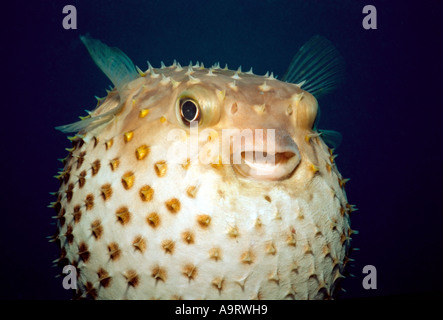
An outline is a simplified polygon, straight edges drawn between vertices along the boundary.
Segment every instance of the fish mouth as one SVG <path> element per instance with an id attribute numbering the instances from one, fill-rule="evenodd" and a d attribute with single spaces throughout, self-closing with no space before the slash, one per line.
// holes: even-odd
<path id="1" fill-rule="evenodd" d="M 271 152 L 252 150 L 246 151 L 242 151 L 237 154 L 237 159 L 241 156 L 241 163 L 232 162 L 234 170 L 241 176 L 257 180 L 274 181 L 283 180 L 290 177 L 300 162 L 300 155 L 297 148 L 292 148 L 292 150 L 283 150 L 280 152 Z M 232 158 L 236 158 L 234 154 Z"/>

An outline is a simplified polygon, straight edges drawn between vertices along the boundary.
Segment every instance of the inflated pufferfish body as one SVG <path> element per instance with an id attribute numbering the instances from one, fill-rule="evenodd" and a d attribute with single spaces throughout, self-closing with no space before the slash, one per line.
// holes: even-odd
<path id="1" fill-rule="evenodd" d="M 88 37 L 81 37 L 94 60 L 116 86 L 89 116 L 74 124 L 58 127 L 65 132 L 77 132 L 63 171 L 60 175 L 61 186 L 54 206 L 57 210 L 58 232 L 55 238 L 63 250 L 59 263 L 76 265 L 78 276 L 78 297 L 106 299 L 324 299 L 332 297 L 343 274 L 351 233 L 349 215 L 353 208 L 347 202 L 343 187 L 345 182 L 337 170 L 332 153 L 313 126 L 317 113 L 316 95 L 332 88 L 337 82 L 336 74 L 342 66 L 337 53 L 327 40 L 316 36 L 299 51 L 284 78 L 287 82 L 276 80 L 272 75 L 258 76 L 254 73 L 221 69 L 218 63 L 209 69 L 199 64 L 183 68 L 178 63 L 138 72 L 125 54 Z M 297 80 L 307 80 L 302 84 L 293 84 Z"/>

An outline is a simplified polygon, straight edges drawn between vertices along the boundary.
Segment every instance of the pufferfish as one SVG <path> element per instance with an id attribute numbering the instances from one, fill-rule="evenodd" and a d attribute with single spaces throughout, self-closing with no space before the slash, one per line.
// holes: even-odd
<path id="1" fill-rule="evenodd" d="M 105 98 L 99 99 L 96 109 L 80 121 L 56 128 L 64 132 L 76 132 L 63 170 L 57 176 L 61 184 L 54 207 L 57 213 L 57 232 L 52 239 L 62 248 L 58 265 L 73 265 L 77 271 L 77 298 L 108 299 L 329 299 L 334 297 L 345 272 L 352 232 L 349 215 L 355 208 L 348 203 L 344 188 L 346 181 L 337 170 L 333 150 L 324 143 L 324 132 L 317 130 L 315 123 L 318 111 L 317 96 L 336 87 L 343 65 L 340 55 L 328 40 L 317 35 L 299 50 L 281 82 L 269 73 L 262 75 L 220 67 L 219 62 L 207 69 L 200 63 L 183 67 L 175 61 L 171 66 L 151 67 L 143 73 L 123 52 L 84 35 L 82 40 L 95 62 L 115 85 Z"/>

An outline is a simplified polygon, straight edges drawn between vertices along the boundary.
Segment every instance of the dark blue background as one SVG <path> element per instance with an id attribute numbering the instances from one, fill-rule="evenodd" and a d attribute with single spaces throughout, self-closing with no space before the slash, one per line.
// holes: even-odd
<path id="1" fill-rule="evenodd" d="M 2 6 L 2 25 L 1 30 L 3 62 L 2 85 L 1 168 L 0 253 L 1 297 L 8 299 L 69 299 L 71 295 L 62 288 L 61 278 L 53 278 L 60 270 L 51 267 L 51 261 L 57 258 L 58 250 L 44 238 L 54 233 L 53 210 L 45 207 L 54 199 L 48 192 L 57 190 L 58 182 L 52 177 L 60 166 L 56 159 L 66 156 L 64 148 L 70 146 L 64 135 L 54 130 L 55 126 L 71 122 L 95 106 L 94 95 L 103 96 L 110 83 L 93 63 L 77 36 L 89 32 L 109 45 L 119 47 L 144 70 L 147 58 L 156 67 L 163 61 L 170 65 L 175 58 L 183 64 L 198 60 L 210 65 L 215 62 L 228 63 L 231 69 L 254 67 L 254 73 L 263 74 L 268 70 L 282 76 L 297 49 L 313 35 L 319 34 L 331 40 L 347 61 L 347 81 L 341 88 L 320 100 L 322 111 L 320 128 L 337 130 L 343 134 L 343 142 L 339 149 L 338 166 L 343 175 L 352 179 L 347 186 L 348 200 L 360 208 L 352 217 L 352 226 L 361 232 L 353 238 L 353 245 L 361 249 L 351 254 L 355 261 L 350 270 L 356 277 L 344 279 L 342 298 L 407 296 L 412 297 L 434 297 L 436 292 L 442 293 L 443 248 L 442 197 L 442 98 L 442 49 L 439 1 L 335 1 L 233 0 L 215 1 L 93 1 L 19 1 Z M 362 29 L 362 8 L 367 4 L 374 4 L 378 11 L 378 30 Z M 68 4 L 76 5 L 78 13 L 78 30 L 62 29 L 62 8 Z M 368 264 L 376 266 L 378 273 L 378 290 L 364 290 L 362 268 Z"/>

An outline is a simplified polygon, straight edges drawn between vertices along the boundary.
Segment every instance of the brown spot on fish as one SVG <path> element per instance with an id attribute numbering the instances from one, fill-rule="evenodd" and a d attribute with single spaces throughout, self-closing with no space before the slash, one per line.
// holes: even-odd
<path id="1" fill-rule="evenodd" d="M 75 223 L 79 223 L 81 219 L 82 215 L 81 209 L 80 205 L 76 205 L 74 208 L 73 216 L 74 222 Z"/>
<path id="2" fill-rule="evenodd" d="M 92 168 L 91 166 L 92 172 L 92 176 L 94 176 L 99 172 L 101 165 L 100 160 L 96 159 L 98 160 L 95 160 L 92 164 Z"/>
<path id="3" fill-rule="evenodd" d="M 194 242 L 194 233 L 193 235 L 192 231 L 187 230 L 182 233 L 182 238 L 185 243 L 189 244 L 193 244 Z"/>
<path id="4" fill-rule="evenodd" d="M 221 249 L 217 247 L 209 249 L 209 253 L 210 259 L 212 259 L 216 261 L 221 260 L 222 256 L 221 253 Z"/>
<path id="5" fill-rule="evenodd" d="M 92 283 L 88 281 L 85 286 L 85 291 L 88 296 L 94 300 L 97 299 L 97 291 L 94 287 Z"/>
<path id="6" fill-rule="evenodd" d="M 66 193 L 67 201 L 69 204 L 72 199 L 73 195 L 73 191 L 74 187 L 73 183 L 70 183 L 68 186 Z"/>
<path id="7" fill-rule="evenodd" d="M 130 212 L 129 212 L 127 207 L 121 207 L 116 211 L 117 221 L 121 223 L 122 225 L 126 225 L 130 220 L 131 216 Z"/>
<path id="8" fill-rule="evenodd" d="M 215 287 L 219 292 L 220 294 L 223 289 L 224 282 L 223 278 L 219 277 L 217 277 L 213 279 L 211 283 L 213 287 Z"/>
<path id="9" fill-rule="evenodd" d="M 101 194 L 103 198 L 105 201 L 109 199 L 111 199 L 110 198 L 112 194 L 112 188 L 110 184 L 108 183 L 102 186 L 100 190 L 101 190 Z"/>
<path id="10" fill-rule="evenodd" d="M 254 260 L 254 253 L 253 255 L 252 251 L 249 250 L 243 253 L 242 252 L 241 258 L 241 262 L 245 264 L 252 264 Z"/>
<path id="11" fill-rule="evenodd" d="M 164 177 L 166 175 L 167 171 L 167 166 L 166 161 L 162 161 L 164 160 L 157 162 L 154 164 L 154 168 L 156 173 L 158 177 Z"/>
<path id="12" fill-rule="evenodd" d="M 115 261 L 119 259 L 121 255 L 121 251 L 118 244 L 115 242 L 111 242 L 110 244 L 109 242 L 107 249 L 108 247 L 109 256 L 110 254 L 110 259 L 113 261 Z"/>
<path id="13" fill-rule="evenodd" d="M 88 246 L 83 242 L 82 241 L 79 245 L 78 249 L 79 251 L 78 253 L 82 261 L 86 263 L 89 259 L 90 257 L 90 252 L 88 250 Z"/>
<path id="14" fill-rule="evenodd" d="M 101 221 L 97 219 L 93 222 L 92 222 L 91 226 L 92 234 L 96 240 L 100 239 L 103 233 L 103 226 L 101 225 Z"/>
<path id="15" fill-rule="evenodd" d="M 155 266 L 152 270 L 151 275 L 156 281 L 160 280 L 164 282 L 165 282 L 167 278 L 167 274 L 165 269 L 159 266 Z"/>
<path id="16" fill-rule="evenodd" d="M 71 225 L 70 224 L 67 228 L 67 230 L 65 234 L 66 239 L 69 244 L 72 244 L 74 239 L 74 236 L 72 232 L 73 232 L 73 229 Z"/>
<path id="17" fill-rule="evenodd" d="M 139 194 L 142 200 L 148 202 L 152 200 L 154 193 L 154 189 L 152 189 L 149 185 L 145 185 L 140 189 Z"/>
<path id="18" fill-rule="evenodd" d="M 77 162 L 77 169 L 80 169 L 84 161 L 84 158 L 86 154 L 85 150 L 84 152 L 81 152 L 78 157 Z"/>
<path id="19" fill-rule="evenodd" d="M 94 204 L 94 195 L 92 194 L 88 194 L 86 197 L 85 202 L 86 210 L 91 210 L 93 208 Z"/>
<path id="20" fill-rule="evenodd" d="M 143 237 L 139 235 L 140 236 L 136 236 L 132 243 L 133 246 L 135 250 L 140 252 L 143 253 L 146 249 L 146 241 Z"/>
<path id="21" fill-rule="evenodd" d="M 211 217 L 208 215 L 202 214 L 204 215 L 198 215 L 197 217 L 197 221 L 200 226 L 204 228 L 206 228 L 210 225 L 211 221 Z"/>
<path id="22" fill-rule="evenodd" d="M 99 140 L 95 135 L 93 138 L 94 143 L 93 146 L 94 148 L 98 145 L 99 141 Z"/>
<path id="23" fill-rule="evenodd" d="M 105 269 L 101 268 L 100 268 L 97 273 L 98 278 L 101 286 L 105 288 L 106 288 L 109 286 L 112 279 L 112 277 L 110 277 L 108 272 Z"/>
<path id="24" fill-rule="evenodd" d="M 181 205 L 179 200 L 175 198 L 173 198 L 165 202 L 166 207 L 170 212 L 175 214 L 176 213 L 180 211 L 180 209 Z"/>
<path id="25" fill-rule="evenodd" d="M 288 236 L 286 242 L 289 246 L 293 246 L 294 248 L 296 246 L 296 242 L 295 229 L 292 228 L 290 231 Z"/>
<path id="26" fill-rule="evenodd" d="M 272 201 L 269 195 L 265 195 L 264 198 L 266 201 L 271 202 L 272 202 Z"/>
<path id="27" fill-rule="evenodd" d="M 150 213 L 147 217 L 147 222 L 151 227 L 156 228 L 160 223 L 160 218 L 158 214 L 154 212 L 152 213 Z"/>
<path id="28" fill-rule="evenodd" d="M 120 163 L 120 160 L 117 158 L 116 158 L 112 160 L 111 159 L 110 164 L 111 170 L 114 171 L 117 169 Z"/>
<path id="29" fill-rule="evenodd" d="M 191 198 L 195 198 L 197 191 L 197 187 L 195 186 L 191 186 L 189 187 L 188 187 L 186 191 L 187 195 Z"/>
<path id="30" fill-rule="evenodd" d="M 121 180 L 123 187 L 127 190 L 128 190 L 132 187 L 134 183 L 135 177 L 134 173 L 130 171 L 128 171 L 123 175 Z"/>
<path id="31" fill-rule="evenodd" d="M 229 237 L 233 238 L 237 238 L 240 235 L 237 226 L 229 226 L 228 231 L 227 233 Z"/>
<path id="32" fill-rule="evenodd" d="M 126 279 L 128 285 L 133 287 L 137 287 L 139 285 L 140 279 L 138 275 L 135 270 L 129 269 L 131 270 L 126 271 L 124 275 L 124 276 Z"/>
<path id="33" fill-rule="evenodd" d="M 190 264 L 186 264 L 183 268 L 183 275 L 184 275 L 190 280 L 196 279 L 195 278 L 197 274 L 197 269 L 195 265 L 188 263 Z"/>
<path id="34" fill-rule="evenodd" d="M 162 247 L 165 252 L 166 253 L 173 254 L 175 246 L 175 242 L 169 239 L 165 240 L 163 240 L 161 244 Z"/>
<path id="35" fill-rule="evenodd" d="M 143 145 L 142 145 L 136 149 L 135 153 L 137 160 L 142 160 L 148 156 L 150 152 L 150 147 L 145 144 Z"/>
<path id="36" fill-rule="evenodd" d="M 87 174 L 85 170 L 84 170 L 80 173 L 79 178 L 79 188 L 81 188 L 85 185 L 86 179 L 85 180 L 86 174 Z"/>
<path id="37" fill-rule="evenodd" d="M 268 243 L 267 242 L 265 250 L 267 254 L 274 255 L 275 255 L 277 251 L 275 246 L 273 242 L 272 241 Z"/>

